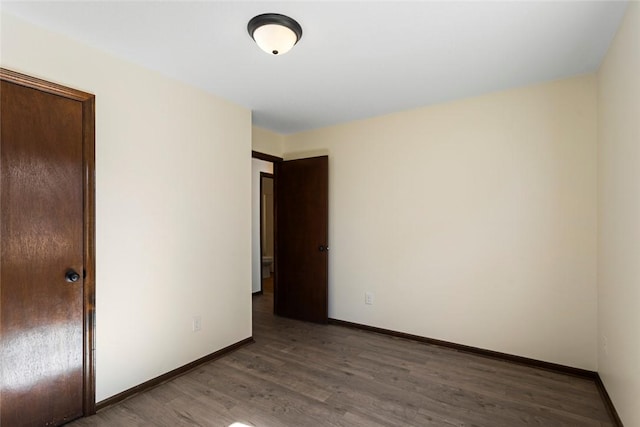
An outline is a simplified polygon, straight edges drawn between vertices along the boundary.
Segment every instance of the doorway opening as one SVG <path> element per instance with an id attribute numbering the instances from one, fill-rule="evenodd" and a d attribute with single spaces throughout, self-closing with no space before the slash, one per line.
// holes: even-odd
<path id="1" fill-rule="evenodd" d="M 254 296 L 265 294 L 265 298 L 273 300 L 276 284 L 276 252 L 275 197 L 277 178 L 275 174 L 276 163 L 284 161 L 282 158 L 258 152 L 252 150 L 252 280 L 251 291 Z"/>
<path id="2" fill-rule="evenodd" d="M 260 243 L 261 265 L 260 271 L 261 285 L 261 289 L 263 293 L 273 296 L 274 286 L 275 260 L 275 249 L 274 210 L 274 176 L 272 173 L 260 172 Z"/>
<path id="3" fill-rule="evenodd" d="M 272 289 L 268 286 L 273 282 L 273 290 L 263 300 L 269 299 L 273 306 L 273 314 L 318 323 L 328 323 L 328 155 L 288 160 L 253 152 L 253 189 L 252 290 L 254 295 L 264 295 Z M 270 207 L 269 195 L 264 194 L 270 177 L 273 184 L 273 256 L 271 257 L 267 224 L 270 218 L 260 215 Z M 268 170 L 260 170 L 261 166 Z"/>

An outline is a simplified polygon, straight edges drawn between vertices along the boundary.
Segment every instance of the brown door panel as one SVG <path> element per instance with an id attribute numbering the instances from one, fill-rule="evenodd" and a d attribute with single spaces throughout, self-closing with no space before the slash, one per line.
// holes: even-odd
<path id="1" fill-rule="evenodd" d="M 275 163 L 276 173 L 276 209 L 275 213 L 276 219 L 276 287 L 274 295 L 274 308 L 277 315 L 326 324 L 328 317 L 328 156 L 316 157 Z"/>
<path id="2" fill-rule="evenodd" d="M 1 424 L 9 426 L 56 425 L 83 415 L 84 351 L 84 257 L 83 102 L 2 80 L 1 85 L 1 235 L 1 324 L 2 354 Z M 78 273 L 76 277 L 68 273 L 73 270 Z"/>

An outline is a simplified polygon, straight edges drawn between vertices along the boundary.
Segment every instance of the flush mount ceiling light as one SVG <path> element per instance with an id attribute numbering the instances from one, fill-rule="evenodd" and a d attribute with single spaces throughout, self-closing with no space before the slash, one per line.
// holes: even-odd
<path id="1" fill-rule="evenodd" d="M 247 28 L 250 35 L 261 49 L 270 54 L 275 55 L 281 55 L 287 52 L 299 41 L 302 36 L 302 27 L 293 19 L 284 15 L 272 13 L 257 15 L 249 21 Z"/>

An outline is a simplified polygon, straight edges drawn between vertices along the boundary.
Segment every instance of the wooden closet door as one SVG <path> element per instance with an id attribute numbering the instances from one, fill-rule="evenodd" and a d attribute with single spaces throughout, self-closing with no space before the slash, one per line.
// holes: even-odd
<path id="1" fill-rule="evenodd" d="M 83 269 L 83 102 L 2 80 L 1 87 L 1 250 L 1 324 L 2 354 L 1 426 L 22 426 L 56 425 L 83 416 Z"/>

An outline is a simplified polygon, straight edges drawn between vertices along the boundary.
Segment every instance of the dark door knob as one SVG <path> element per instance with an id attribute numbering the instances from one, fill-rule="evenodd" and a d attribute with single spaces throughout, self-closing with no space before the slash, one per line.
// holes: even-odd
<path id="1" fill-rule="evenodd" d="M 65 277 L 67 282 L 75 282 L 79 280 L 80 276 L 77 272 L 71 269 L 66 272 Z"/>

